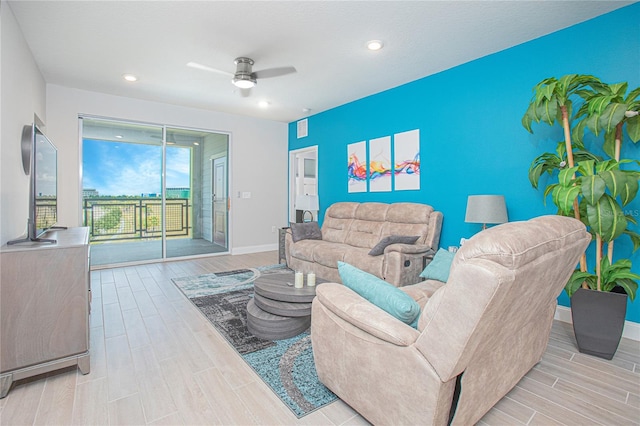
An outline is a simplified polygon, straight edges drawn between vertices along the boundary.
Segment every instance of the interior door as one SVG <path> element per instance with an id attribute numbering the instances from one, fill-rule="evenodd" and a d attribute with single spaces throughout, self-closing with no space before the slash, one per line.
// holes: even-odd
<path id="1" fill-rule="evenodd" d="M 212 196 L 213 226 L 213 242 L 226 247 L 227 245 L 227 220 L 228 206 L 227 173 L 227 156 L 213 159 L 212 166 L 212 181 L 213 192 Z"/>
<path id="2" fill-rule="evenodd" d="M 290 151 L 289 170 L 289 222 L 297 222 L 298 216 L 295 207 L 297 195 L 318 195 L 318 189 L 317 185 L 318 179 L 318 169 L 317 165 L 318 153 L 317 145 L 297 150 Z M 315 221 L 318 220 L 318 211 L 311 211 Z"/>

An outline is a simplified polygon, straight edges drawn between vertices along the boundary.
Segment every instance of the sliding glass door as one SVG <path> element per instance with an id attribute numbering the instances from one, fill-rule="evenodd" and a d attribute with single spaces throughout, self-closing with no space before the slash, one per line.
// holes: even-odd
<path id="1" fill-rule="evenodd" d="M 180 128 L 167 128 L 166 195 L 165 215 L 167 219 L 167 234 L 166 257 L 177 257 L 228 251 L 228 230 L 227 226 L 228 210 L 227 187 L 228 183 L 227 162 L 229 145 L 228 135 Z M 217 178 L 211 164 L 214 158 L 224 158 L 224 173 L 218 171 Z M 219 219 L 216 227 L 215 217 Z M 216 185 L 213 179 L 219 179 Z M 183 238 L 170 238 L 179 236 Z"/>
<path id="2" fill-rule="evenodd" d="M 228 251 L 227 164 L 229 145 L 228 135 L 191 129 L 186 129 L 85 117 L 81 119 L 83 163 L 82 183 L 83 187 L 83 221 L 90 229 L 93 265 L 106 265 L 198 255 Z M 224 164 L 223 173 L 219 170 L 217 175 L 212 165 L 215 160 Z M 220 198 L 225 196 L 225 208 L 220 208 Z M 223 216 L 216 225 L 215 216 Z M 220 181 L 215 185 L 214 177 Z"/>

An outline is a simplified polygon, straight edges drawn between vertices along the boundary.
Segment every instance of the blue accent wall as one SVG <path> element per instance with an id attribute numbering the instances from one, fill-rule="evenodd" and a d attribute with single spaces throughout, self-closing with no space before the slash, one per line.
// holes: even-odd
<path id="1" fill-rule="evenodd" d="M 556 213 L 552 203 L 543 204 L 543 191 L 533 189 L 528 180 L 527 171 L 532 160 L 543 152 L 554 150 L 557 142 L 564 140 L 560 126 L 535 125 L 533 136 L 522 127 L 521 120 L 531 98 L 533 86 L 545 78 L 574 73 L 595 75 L 608 84 L 627 80 L 631 88 L 640 86 L 640 4 L 636 3 L 600 17 L 422 79 L 308 117 L 308 137 L 296 139 L 296 122 L 289 124 L 289 150 L 318 145 L 320 220 L 327 206 L 339 201 L 419 202 L 429 204 L 445 214 L 441 246 L 458 245 L 461 237 L 468 238 L 480 230 L 480 225 L 464 223 L 467 196 L 473 194 L 504 194 L 510 221 L 525 220 L 539 215 Z M 420 129 L 421 190 L 348 194 L 346 169 L 348 144 L 393 134 L 413 129 Z M 640 251 L 632 255 L 630 241 L 623 237 L 615 248 L 616 257 L 632 257 L 634 272 L 640 273 Z M 640 159 L 640 142 L 636 145 L 627 140 L 623 144 L 622 157 Z M 640 323 L 640 300 L 628 305 L 627 320 Z M 640 222 L 640 197 L 625 209 Z M 568 306 L 570 301 L 564 293 L 559 298 L 559 304 Z M 587 138 L 586 144 L 591 149 L 599 142 L 593 138 Z M 543 178 L 541 186 L 547 186 Z"/>

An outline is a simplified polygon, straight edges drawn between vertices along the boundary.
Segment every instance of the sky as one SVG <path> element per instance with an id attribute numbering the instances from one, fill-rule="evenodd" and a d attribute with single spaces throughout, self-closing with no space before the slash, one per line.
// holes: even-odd
<path id="1" fill-rule="evenodd" d="M 83 189 L 96 189 L 101 196 L 110 195 L 114 196 L 127 195 L 140 196 L 141 194 L 160 193 L 161 189 L 161 158 L 162 150 L 160 146 L 152 145 L 109 142 L 90 139 L 83 139 Z M 190 153 L 190 148 L 167 147 L 167 177 L 166 184 L 167 188 L 178 187 L 189 187 Z"/>

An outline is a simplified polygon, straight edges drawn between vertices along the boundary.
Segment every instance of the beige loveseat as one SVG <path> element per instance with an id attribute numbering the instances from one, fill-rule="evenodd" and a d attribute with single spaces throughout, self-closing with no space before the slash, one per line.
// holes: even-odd
<path id="1" fill-rule="evenodd" d="M 294 242 L 290 230 L 285 237 L 285 255 L 289 268 L 306 272 L 315 272 L 318 277 L 341 283 L 337 268 L 337 261 L 345 262 L 383 279 L 397 287 L 421 281 L 419 275 L 438 248 L 443 218 L 442 213 L 436 211 L 429 205 L 414 203 L 394 203 L 390 204 L 374 202 L 361 203 L 351 202 L 340 202 L 332 205 L 326 210 L 322 227 L 322 240 L 311 239 Z M 384 249 L 384 254 L 377 256 L 368 255 L 369 251 L 385 237 L 394 235 L 405 236 L 418 236 L 418 240 L 413 244 L 391 244 Z"/>
<path id="2" fill-rule="evenodd" d="M 453 425 L 473 425 L 516 384 L 541 358 L 546 348 L 559 295 L 592 237 L 581 222 L 572 218 L 557 216 L 546 216 L 528 221 L 504 224 L 479 233 L 465 243 L 454 258 L 447 283 L 428 281 L 398 289 L 409 294 L 422 308 L 416 329 L 398 320 L 341 284 L 325 283 L 318 286 L 312 306 L 311 338 L 316 367 L 320 381 L 373 424 L 397 425 L 446 425 L 451 415 Z"/>

